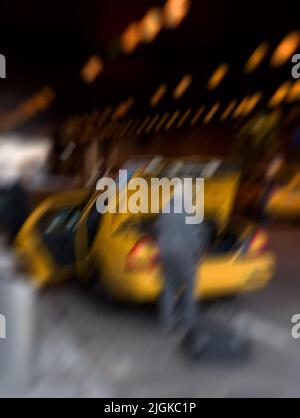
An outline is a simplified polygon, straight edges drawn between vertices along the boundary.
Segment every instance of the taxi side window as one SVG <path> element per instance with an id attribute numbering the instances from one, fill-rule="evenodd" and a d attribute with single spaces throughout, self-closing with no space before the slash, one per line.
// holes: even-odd
<path id="1" fill-rule="evenodd" d="M 66 208 L 55 211 L 50 211 L 45 214 L 40 220 L 38 225 L 39 229 L 42 234 L 50 235 L 51 234 L 55 235 L 63 233 L 72 233 L 75 227 L 75 226 L 79 219 L 81 211 L 79 208 L 73 209 Z"/>
<path id="2" fill-rule="evenodd" d="M 50 211 L 44 214 L 38 223 L 38 228 L 43 245 L 45 246 L 53 258 L 56 264 L 63 267 L 72 265 L 76 262 L 76 257 L 74 243 L 76 226 L 81 214 L 81 207 L 75 207 L 73 208 L 64 208 Z"/>

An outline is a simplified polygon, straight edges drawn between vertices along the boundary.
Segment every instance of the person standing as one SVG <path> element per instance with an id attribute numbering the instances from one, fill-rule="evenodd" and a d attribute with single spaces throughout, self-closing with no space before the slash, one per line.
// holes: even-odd
<path id="1" fill-rule="evenodd" d="M 208 245 L 209 237 L 209 233 L 206 223 L 191 225 L 186 223 L 187 214 L 183 206 L 183 213 L 175 213 L 174 206 L 174 202 L 176 198 L 176 189 L 171 204 L 171 209 L 170 213 L 161 213 L 158 218 L 154 227 L 157 240 L 159 246 L 164 278 L 164 285 L 159 304 L 160 314 L 160 319 L 164 332 L 171 333 L 179 322 L 186 330 L 190 330 L 195 325 L 197 312 L 196 302 L 194 297 L 195 283 L 198 265 Z"/>
<path id="2" fill-rule="evenodd" d="M 5 228 L 7 232 L 8 236 L 10 242 L 13 242 L 17 235 L 30 213 L 30 200 L 28 194 L 20 179 L 12 184 L 3 197 L 4 203 L 1 213 L 1 219 L 5 224 Z"/>

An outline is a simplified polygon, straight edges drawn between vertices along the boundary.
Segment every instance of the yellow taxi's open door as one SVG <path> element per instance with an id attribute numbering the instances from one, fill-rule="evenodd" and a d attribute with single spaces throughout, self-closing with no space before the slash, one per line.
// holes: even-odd
<path id="1" fill-rule="evenodd" d="M 212 219 L 222 228 L 228 221 L 231 215 L 233 209 L 234 203 L 238 188 L 239 182 L 239 173 L 235 172 L 230 173 L 218 174 L 210 178 L 205 180 L 204 204 L 205 208 L 205 217 Z"/>
<path id="2" fill-rule="evenodd" d="M 74 271 L 76 261 L 75 242 L 76 226 L 88 197 L 86 192 L 82 191 L 75 191 L 53 196 L 47 199 L 30 215 L 18 235 L 15 242 L 15 249 L 18 257 L 23 260 L 31 278 L 37 286 L 42 286 L 50 282 L 55 282 L 64 279 Z"/>
<path id="3" fill-rule="evenodd" d="M 224 227 L 229 220 L 233 210 L 238 189 L 240 180 L 240 170 L 238 164 L 231 162 L 223 162 L 222 160 L 214 158 L 205 160 L 196 158 L 188 160 L 177 161 L 176 164 L 181 163 L 181 168 L 179 172 L 181 171 L 181 177 L 188 178 L 204 178 L 204 206 L 205 218 L 216 222 L 219 228 Z M 163 176 L 162 171 L 160 176 Z M 166 170 L 165 168 L 161 171 Z"/>

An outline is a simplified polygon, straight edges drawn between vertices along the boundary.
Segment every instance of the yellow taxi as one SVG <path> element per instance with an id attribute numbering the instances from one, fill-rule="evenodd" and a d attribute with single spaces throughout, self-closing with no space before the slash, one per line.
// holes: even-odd
<path id="1" fill-rule="evenodd" d="M 85 283 L 96 276 L 101 283 L 101 287 L 113 298 L 134 302 L 153 302 L 159 297 L 163 284 L 163 279 L 158 247 L 153 236 L 153 224 L 157 215 L 149 214 L 115 213 L 99 214 L 97 207 L 98 192 L 90 195 L 81 191 L 51 197 L 34 211 L 25 224 L 16 240 L 16 250 L 27 266 L 33 281 L 39 286 L 50 284 L 75 275 Z M 197 298 L 213 298 L 257 290 L 266 286 L 273 276 L 275 261 L 274 255 L 268 248 L 268 236 L 266 232 L 242 220 L 231 221 L 230 216 L 238 183 L 238 174 L 221 172 L 205 180 L 205 217 L 211 226 L 211 248 L 198 267 L 195 294 Z M 126 185 L 117 197 L 119 203 Z M 140 171 L 134 175 L 141 176 Z"/>
<path id="2" fill-rule="evenodd" d="M 265 211 L 268 215 L 272 217 L 283 218 L 300 218 L 300 171 L 295 174 L 292 177 L 288 182 L 282 185 L 275 186 L 273 191 L 267 203 Z"/>

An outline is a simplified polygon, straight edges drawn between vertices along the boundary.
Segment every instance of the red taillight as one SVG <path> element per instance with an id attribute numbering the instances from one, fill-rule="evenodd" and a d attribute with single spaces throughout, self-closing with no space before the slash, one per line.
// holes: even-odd
<path id="1" fill-rule="evenodd" d="M 159 253 L 158 248 L 155 243 L 150 237 L 144 237 L 137 242 L 129 253 L 127 257 L 126 264 L 126 270 L 129 271 L 147 270 L 151 270 L 157 267 L 159 260 Z"/>
<path id="2" fill-rule="evenodd" d="M 247 249 L 247 255 L 259 255 L 263 253 L 267 248 L 269 244 L 269 235 L 266 230 L 260 229 L 254 234 L 254 235 L 250 242 L 249 243 Z"/>

